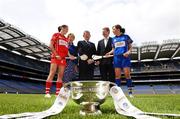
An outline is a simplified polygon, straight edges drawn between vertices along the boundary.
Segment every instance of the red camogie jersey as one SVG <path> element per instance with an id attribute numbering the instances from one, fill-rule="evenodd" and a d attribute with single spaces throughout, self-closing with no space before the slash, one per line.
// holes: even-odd
<path id="1" fill-rule="evenodd" d="M 66 61 L 65 58 L 68 54 L 68 39 L 64 36 L 59 33 L 55 33 L 52 37 L 51 42 L 52 40 L 54 44 L 53 45 L 57 53 L 61 58 L 61 60 L 59 60 L 56 58 L 54 57 L 56 57 L 54 53 L 52 53 L 51 58 L 51 63 L 62 64 L 62 65 L 66 65 Z"/>

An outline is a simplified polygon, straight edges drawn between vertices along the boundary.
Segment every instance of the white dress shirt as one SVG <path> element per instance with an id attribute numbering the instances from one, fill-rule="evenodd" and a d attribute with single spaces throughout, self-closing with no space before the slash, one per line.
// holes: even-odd
<path id="1" fill-rule="evenodd" d="M 104 42 L 105 48 L 108 42 L 109 37 L 105 38 L 104 37 Z"/>

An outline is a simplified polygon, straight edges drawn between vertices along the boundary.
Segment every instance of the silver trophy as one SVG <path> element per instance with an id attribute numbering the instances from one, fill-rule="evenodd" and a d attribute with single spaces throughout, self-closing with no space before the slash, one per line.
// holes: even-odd
<path id="1" fill-rule="evenodd" d="M 111 83 L 107 81 L 73 81 L 68 84 L 70 87 L 71 92 L 71 96 L 74 102 L 80 105 L 81 105 L 80 115 L 94 115 L 101 114 L 100 107 L 101 104 L 104 103 L 107 96 L 109 92 L 110 86 Z"/>

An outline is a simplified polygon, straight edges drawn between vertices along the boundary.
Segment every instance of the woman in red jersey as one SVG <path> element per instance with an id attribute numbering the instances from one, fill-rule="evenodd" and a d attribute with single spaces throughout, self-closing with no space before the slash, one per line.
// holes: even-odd
<path id="1" fill-rule="evenodd" d="M 64 72 L 66 65 L 66 61 L 65 57 L 69 56 L 68 55 L 68 39 L 64 36 L 67 34 L 68 30 L 68 26 L 66 25 L 61 25 L 63 26 L 59 26 L 58 29 L 59 32 L 54 34 L 52 37 L 50 45 L 50 48 L 52 52 L 51 57 L 51 61 L 50 72 L 48 77 L 46 81 L 46 93 L 45 97 L 49 98 L 51 97 L 50 92 L 50 90 L 55 73 L 56 75 L 56 70 L 58 70 L 57 80 L 56 85 L 56 94 L 57 96 L 59 92 L 61 87 L 62 87 L 62 80 L 64 73 Z"/>

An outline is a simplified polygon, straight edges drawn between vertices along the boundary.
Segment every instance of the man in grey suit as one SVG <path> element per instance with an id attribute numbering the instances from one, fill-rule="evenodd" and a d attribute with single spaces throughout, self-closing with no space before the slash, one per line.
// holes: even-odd
<path id="1" fill-rule="evenodd" d="M 113 58 L 112 57 L 110 58 L 105 58 L 100 60 L 97 64 L 99 64 L 100 72 L 102 80 L 114 82 L 115 75 L 114 72 L 113 62 Z M 102 34 L 104 38 L 98 42 L 97 51 L 97 55 L 99 55 L 103 56 L 107 53 L 112 50 L 112 39 L 110 36 L 109 38 L 110 30 L 108 27 L 104 27 L 102 33 Z"/>

